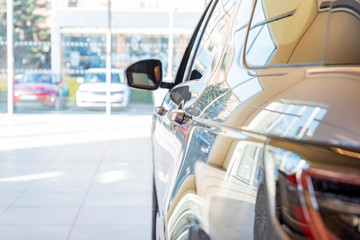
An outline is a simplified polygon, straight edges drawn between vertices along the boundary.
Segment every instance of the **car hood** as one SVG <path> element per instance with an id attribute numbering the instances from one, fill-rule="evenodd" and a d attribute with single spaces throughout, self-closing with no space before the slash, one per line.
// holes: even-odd
<path id="1" fill-rule="evenodd" d="M 99 92 L 106 92 L 106 83 L 84 83 L 80 85 L 78 89 L 80 91 Z M 112 84 L 111 85 L 111 90 L 112 92 L 121 91 L 127 91 L 128 89 L 128 87 L 124 84 L 114 83 Z"/>
<path id="2" fill-rule="evenodd" d="M 14 85 L 14 90 L 17 91 L 29 91 L 46 90 L 52 90 L 56 91 L 57 89 L 57 85 L 48 83 L 19 83 Z"/>

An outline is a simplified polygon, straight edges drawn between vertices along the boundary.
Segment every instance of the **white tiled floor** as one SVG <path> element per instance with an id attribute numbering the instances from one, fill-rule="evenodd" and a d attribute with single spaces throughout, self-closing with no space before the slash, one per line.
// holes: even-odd
<path id="1" fill-rule="evenodd" d="M 94 239 L 98 240 L 117 239 L 151 239 L 151 170 L 150 133 L 151 115 L 128 115 L 124 114 L 107 117 L 99 115 L 50 115 L 45 114 L 33 115 L 16 115 L 12 117 L 2 114 L 0 118 L 0 240 L 58 240 L 77 240 Z"/>

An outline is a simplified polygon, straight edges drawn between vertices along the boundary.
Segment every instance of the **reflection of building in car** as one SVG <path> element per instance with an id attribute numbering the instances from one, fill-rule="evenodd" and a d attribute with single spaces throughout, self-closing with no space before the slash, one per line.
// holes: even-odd
<path id="1" fill-rule="evenodd" d="M 106 69 L 89 69 L 85 74 L 83 78 L 78 78 L 78 82 L 81 83 L 76 94 L 76 106 L 79 108 L 104 108 L 106 105 Z M 112 107 L 118 108 L 123 107 L 127 107 L 129 100 L 130 95 L 130 91 L 129 87 L 125 84 L 124 77 L 124 71 L 119 69 L 111 69 L 111 85 L 110 89 L 111 93 L 110 99 Z"/>
<path id="2" fill-rule="evenodd" d="M 21 76 L 17 75 L 15 78 L 14 91 L 14 101 L 15 107 L 25 106 L 28 107 L 43 107 L 41 106 L 51 107 L 58 110 L 62 107 L 66 107 L 68 99 L 68 87 L 66 83 L 59 75 L 48 73 L 42 73 L 26 73 Z"/>

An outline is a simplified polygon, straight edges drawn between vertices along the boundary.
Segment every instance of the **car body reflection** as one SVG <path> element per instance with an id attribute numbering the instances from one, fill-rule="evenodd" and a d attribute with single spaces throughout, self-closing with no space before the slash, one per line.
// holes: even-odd
<path id="1" fill-rule="evenodd" d="M 360 239 L 359 228 L 360 155 L 359 102 L 360 27 L 359 1 L 271 0 L 239 1 L 219 1 L 212 2 L 197 29 L 187 50 L 175 82 L 164 99 L 161 112 L 171 112 L 175 110 L 187 116 L 186 121 L 174 123 L 166 114 L 155 114 L 153 121 L 154 179 L 155 211 L 154 239 Z"/>

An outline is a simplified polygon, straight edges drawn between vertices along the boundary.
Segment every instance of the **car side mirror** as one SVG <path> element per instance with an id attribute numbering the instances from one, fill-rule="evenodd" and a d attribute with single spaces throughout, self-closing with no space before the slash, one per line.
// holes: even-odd
<path id="1" fill-rule="evenodd" d="M 131 87 L 146 90 L 155 90 L 159 88 L 162 82 L 162 64 L 160 60 L 144 60 L 135 63 L 129 66 L 126 70 L 126 78 L 127 84 Z"/>
<path id="2" fill-rule="evenodd" d="M 78 77 L 76 81 L 78 82 L 76 83 L 80 83 L 78 84 L 84 83 L 84 78 L 82 77 Z"/>

